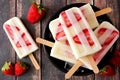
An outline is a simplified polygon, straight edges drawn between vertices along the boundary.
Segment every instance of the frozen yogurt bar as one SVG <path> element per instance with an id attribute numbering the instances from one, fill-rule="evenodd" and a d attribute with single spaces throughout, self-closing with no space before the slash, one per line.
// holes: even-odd
<path id="1" fill-rule="evenodd" d="M 67 38 L 68 42 L 69 43 L 74 55 L 77 58 L 75 59 L 80 59 L 78 58 L 82 57 L 93 54 L 101 49 L 101 46 L 94 33 L 89 25 L 81 11 L 80 12 L 79 8 L 75 7 L 72 8 L 64 11 L 60 14 L 59 19 L 61 24 Z"/>
<path id="2" fill-rule="evenodd" d="M 3 28 L 5 31 L 11 43 L 17 54 L 20 59 L 24 57 L 37 50 L 38 48 L 34 41 L 25 27 L 21 21 L 18 17 L 14 17 L 10 19 L 4 23 Z"/>

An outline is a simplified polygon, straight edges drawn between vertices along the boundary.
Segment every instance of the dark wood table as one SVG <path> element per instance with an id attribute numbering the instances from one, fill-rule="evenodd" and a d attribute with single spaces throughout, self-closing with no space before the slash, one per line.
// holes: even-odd
<path id="1" fill-rule="evenodd" d="M 40 3 L 46 8 L 47 12 L 46 16 L 39 22 L 35 24 L 29 24 L 26 19 L 28 10 L 31 3 L 30 4 L 29 0 L 0 0 L 0 27 L 1 25 L 0 34 L 0 69 L 5 62 L 6 61 L 10 61 L 14 63 L 17 61 L 21 61 L 25 62 L 30 65 L 30 70 L 29 68 L 28 72 L 23 75 L 18 77 L 12 76 L 8 76 L 4 75 L 0 70 L 0 80 L 64 80 L 64 73 L 59 70 L 54 66 L 52 64 L 48 58 L 47 55 L 48 54 L 44 51 L 43 46 L 38 44 L 39 48 L 40 49 L 33 53 L 35 57 L 39 63 L 41 67 L 41 70 L 35 70 L 35 69 L 30 60 L 29 57 L 23 58 L 24 59 L 19 59 L 9 41 L 2 27 L 4 22 L 10 18 L 16 16 L 20 17 L 28 30 L 32 36 L 35 41 L 36 36 L 37 37 L 43 37 L 44 34 L 43 33 L 46 27 L 47 23 L 52 15 L 58 10 L 66 5 L 74 3 L 89 3 L 96 6 L 101 9 L 103 8 L 110 7 L 114 10 L 110 13 L 108 15 L 115 26 L 120 30 L 120 0 L 36 0 L 36 2 Z M 111 77 L 104 77 L 99 74 L 94 74 L 86 76 L 74 76 L 69 80 L 120 80 L 120 71 L 118 66 L 115 70 L 116 72 L 115 76 Z M 117 42 L 116 49 L 119 49 L 120 51 L 120 37 Z"/>

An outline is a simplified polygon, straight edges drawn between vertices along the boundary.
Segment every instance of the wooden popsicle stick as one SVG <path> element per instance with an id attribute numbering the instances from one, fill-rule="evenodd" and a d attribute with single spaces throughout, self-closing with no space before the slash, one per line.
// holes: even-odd
<path id="1" fill-rule="evenodd" d="M 37 71 L 38 69 L 39 71 L 40 67 L 32 53 L 28 55 L 30 56 L 29 57 L 34 66 Z"/>
<path id="2" fill-rule="evenodd" d="M 65 75 L 65 76 L 66 79 L 70 79 L 71 77 L 74 73 L 82 64 L 82 62 L 78 60 L 73 66 Z M 94 73 L 98 73 L 99 71 L 99 70 L 92 56 L 90 55 L 86 56 L 85 56 L 88 62 L 88 64 L 90 64 Z"/>
<path id="3" fill-rule="evenodd" d="M 107 8 L 105 8 L 95 12 L 96 17 L 106 14 L 112 11 L 113 10 L 109 7 Z"/>
<path id="4" fill-rule="evenodd" d="M 40 38 L 36 38 L 36 42 L 43 44 L 50 47 L 53 47 L 54 43 L 44 39 Z"/>
<path id="5" fill-rule="evenodd" d="M 92 55 L 88 55 L 87 57 L 92 68 L 94 73 L 99 73 L 99 70 L 94 60 Z"/>
<path id="6" fill-rule="evenodd" d="M 74 66 L 65 74 L 65 79 L 69 79 L 75 72 L 82 64 L 83 63 L 79 60 L 76 60 L 78 61 L 74 64 L 76 65 L 72 65 Z"/>

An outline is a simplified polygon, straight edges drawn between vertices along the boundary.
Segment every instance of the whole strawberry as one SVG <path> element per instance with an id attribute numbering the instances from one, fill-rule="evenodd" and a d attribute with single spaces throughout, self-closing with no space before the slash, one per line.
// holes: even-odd
<path id="1" fill-rule="evenodd" d="M 104 76 L 111 76 L 115 75 L 115 73 L 113 67 L 109 65 L 106 65 L 105 67 L 100 70 L 100 73 Z"/>
<path id="2" fill-rule="evenodd" d="M 118 50 L 116 50 L 113 55 L 111 59 L 110 60 L 110 64 L 114 65 L 115 66 L 120 66 L 120 51 Z"/>
<path id="3" fill-rule="evenodd" d="M 45 14 L 45 9 L 39 4 L 35 3 L 35 1 L 31 0 L 32 3 L 30 7 L 28 12 L 27 17 L 28 22 L 33 24 L 39 21 Z"/>
<path id="4" fill-rule="evenodd" d="M 120 57 L 120 50 L 115 50 L 114 54 L 112 55 Z"/>
<path id="5" fill-rule="evenodd" d="M 14 75 L 14 64 L 12 64 L 12 63 L 8 61 L 6 62 L 5 63 L 2 68 L 3 69 L 1 69 L 3 74 L 10 75 L 12 75 L 10 76 Z"/>
<path id="6" fill-rule="evenodd" d="M 17 62 L 15 65 L 15 75 L 18 76 L 22 75 L 24 73 L 28 70 L 28 67 L 25 63 L 21 62 Z"/>

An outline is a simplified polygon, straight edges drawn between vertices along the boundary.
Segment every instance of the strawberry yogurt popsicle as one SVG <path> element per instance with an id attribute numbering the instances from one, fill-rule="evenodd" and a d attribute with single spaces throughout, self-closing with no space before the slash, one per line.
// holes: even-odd
<path id="1" fill-rule="evenodd" d="M 35 43 L 25 27 L 19 18 L 15 17 L 14 17 L 10 19 L 4 23 L 3 28 L 5 31 L 11 43 L 17 54 L 20 59 L 28 55 L 38 49 L 37 45 Z"/>
<path id="2" fill-rule="evenodd" d="M 79 9 L 80 8 L 74 7 L 73 8 L 66 10 L 61 13 L 60 14 L 59 19 L 61 24 L 66 36 L 71 48 L 76 59 L 80 59 L 78 58 L 82 57 L 93 54 L 101 49 L 101 46 L 94 33 L 87 22 L 82 13 Z M 74 15 L 75 13 L 77 16 L 77 17 Z"/>
<path id="3" fill-rule="evenodd" d="M 88 4 L 81 6 L 80 9 L 82 12 L 87 21 L 92 29 L 93 29 L 99 26 L 99 24 L 94 11 L 93 10 L 90 4 L 88 2 Z"/>
<path id="4" fill-rule="evenodd" d="M 93 55 L 94 59 L 96 61 L 97 65 L 109 50 L 118 38 L 119 36 L 119 31 L 114 27 L 116 26 L 114 26 L 108 22 L 106 21 L 105 21 L 100 24 L 100 25 L 94 32 L 100 43 L 102 47 L 102 49 Z"/>

